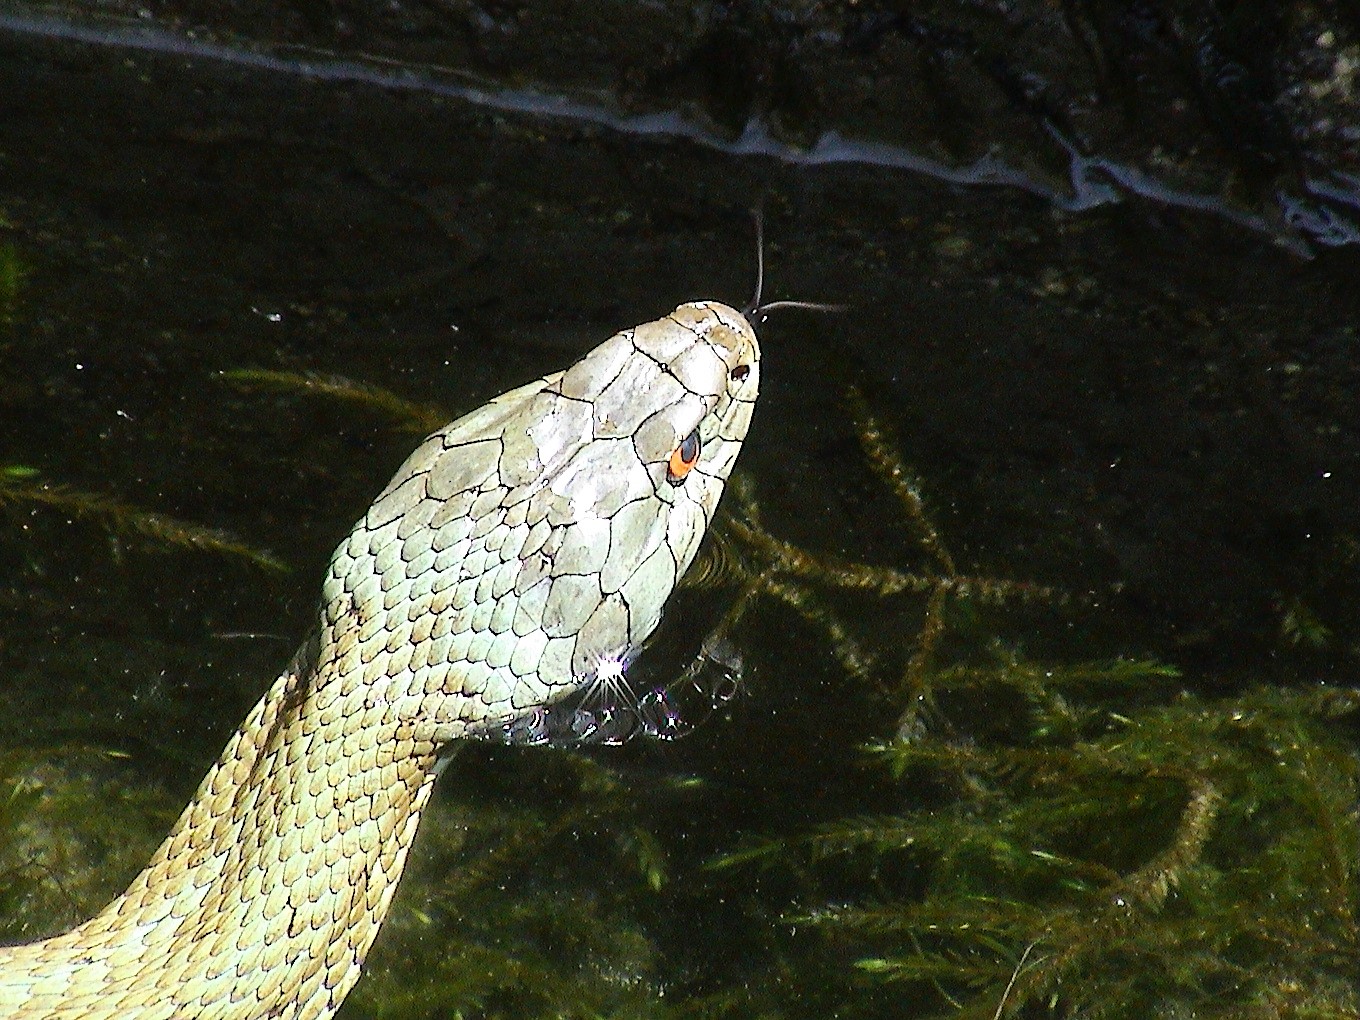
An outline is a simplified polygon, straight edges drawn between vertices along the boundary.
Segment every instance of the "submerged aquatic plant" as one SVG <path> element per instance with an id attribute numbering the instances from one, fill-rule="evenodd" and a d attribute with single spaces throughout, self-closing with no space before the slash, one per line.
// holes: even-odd
<path id="1" fill-rule="evenodd" d="M 1333 639 L 1332 631 L 1302 599 L 1293 598 L 1283 608 L 1280 629 L 1280 636 L 1289 646 L 1317 649 L 1324 649 Z"/>
<path id="2" fill-rule="evenodd" d="M 493 761 L 512 777 L 498 794 L 494 781 L 468 794 L 465 783 L 451 784 L 457 792 L 427 819 L 423 846 L 366 969 L 343 1013 L 393 1020 L 463 1016 L 510 1016 L 576 1018 L 664 1016 L 667 1012 L 657 950 L 642 921 L 644 903 L 667 883 L 667 860 L 620 772 L 579 754 L 504 750 L 493 752 Z M 539 791 L 537 798 L 524 798 L 524 789 Z M 421 947 L 430 941 L 438 947 L 435 953 Z M 464 754 L 450 768 L 459 771 Z"/>
<path id="3" fill-rule="evenodd" d="M 909 568 L 852 562 L 794 546 L 767 530 L 751 483 L 736 477 L 709 551 L 690 583 L 735 585 L 737 592 L 710 642 L 734 641 L 739 622 L 761 605 L 785 607 L 811 626 L 846 677 L 888 709 L 894 723 L 866 751 L 865 785 L 884 792 L 818 824 L 752 839 L 714 860 L 704 876 L 684 875 L 692 896 L 729 899 L 731 938 L 750 954 L 721 978 L 674 968 L 665 957 L 662 914 L 677 865 L 651 827 L 660 793 L 631 791 L 620 773 L 582 754 L 481 748 L 465 753 L 453 769 L 493 763 L 471 794 L 444 796 L 422 830 L 421 851 L 344 1015 L 407 1020 L 436 1017 L 851 1017 L 1332 1018 L 1360 1016 L 1359 770 L 1355 748 L 1360 691 L 1315 686 L 1246 688 L 1208 696 L 1170 665 L 1145 659 L 1038 664 L 995 635 L 979 608 L 1066 604 L 1065 594 L 1044 585 L 961 572 L 913 476 L 861 397 L 849 401 L 867 462 L 896 501 L 920 561 Z M 885 634 L 867 634 L 840 602 L 896 600 L 918 612 L 911 622 Z M 399 398 L 354 397 L 415 421 Z M 380 393 L 358 384 L 312 386 L 311 392 Z"/>
<path id="4" fill-rule="evenodd" d="M 19 307 L 24 284 L 28 275 L 28 269 L 16 245 L 7 241 L 0 241 L 0 326 L 8 326 L 13 324 Z M 0 230 L 9 225 L 2 212 L 0 214 Z"/>
<path id="5" fill-rule="evenodd" d="M 382 387 L 333 374 L 259 369 L 234 369 L 219 373 L 220 378 L 245 390 L 258 389 L 319 396 L 375 410 L 389 417 L 404 431 L 427 433 L 439 428 L 452 419 L 441 407 L 421 404 L 408 400 Z"/>
<path id="6" fill-rule="evenodd" d="M 121 767 L 123 755 L 75 741 L 0 754 L 0 938 L 6 943 L 33 940 L 82 921 L 107 901 L 144 863 L 179 809 L 164 789 L 140 787 Z"/>
<path id="7" fill-rule="evenodd" d="M 1192 694 L 1176 669 L 1150 660 L 1039 665 L 996 640 L 971 644 L 940 662 L 948 598 L 1041 593 L 992 580 L 958 588 L 952 557 L 926 514 L 919 492 L 861 403 L 858 428 L 870 462 L 897 494 L 933 572 L 904 578 L 852 565 L 825 564 L 798 576 L 882 595 L 913 589 L 926 597 L 925 620 L 896 696 L 903 713 L 892 736 L 869 747 L 871 762 L 901 788 L 895 811 L 841 818 L 797 835 L 758 840 L 713 862 L 720 873 L 758 865 L 794 875 L 798 892 L 782 913 L 790 932 L 788 972 L 831 982 L 836 1011 L 865 1016 L 917 1004 L 909 1014 L 997 1019 L 1004 1016 L 1096 1017 L 1354 1017 L 1360 1014 L 1360 808 L 1355 732 L 1360 690 L 1255 686 L 1233 696 Z M 836 658 L 882 691 L 883 656 L 841 650 Z M 825 967 L 827 958 L 849 958 L 839 971 Z M 821 622 L 837 645 L 835 617 Z M 816 594 L 801 590 L 799 601 L 816 607 Z"/>
<path id="8" fill-rule="evenodd" d="M 854 562 L 802 549 L 774 536 L 764 527 L 751 485 L 743 476 L 735 476 L 731 485 L 734 510 L 716 523 L 717 564 L 699 568 L 704 581 L 709 574 L 742 584 L 743 590 L 719 629 L 728 634 L 760 597 L 766 597 L 789 607 L 824 634 L 836 659 L 855 680 L 901 695 L 906 705 L 898 725 L 901 733 L 914 729 L 917 713 L 929 707 L 931 696 L 930 669 L 936 652 L 947 631 L 950 605 L 1063 604 L 1067 594 L 1043 584 L 959 572 L 940 532 L 927 511 L 921 485 L 900 459 L 856 389 L 847 394 L 858 437 L 870 468 L 896 498 L 903 513 L 903 524 L 923 553 L 924 563 L 917 571 Z M 885 599 L 906 595 L 924 596 L 924 607 L 918 634 L 893 635 L 891 643 L 914 640 L 915 648 L 899 678 L 884 686 L 879 655 L 864 645 L 818 593 L 829 589 Z"/>
<path id="9" fill-rule="evenodd" d="M 169 546 L 189 548 L 241 558 L 266 570 L 285 572 L 289 569 L 286 563 L 267 550 L 255 547 L 227 531 L 195 524 L 167 515 L 137 507 L 105 494 L 84 491 L 61 484 L 44 481 L 37 470 L 21 464 L 0 468 L 0 509 L 16 509 L 46 506 L 79 519 L 94 520 L 118 532 L 139 534 Z"/>
<path id="10" fill-rule="evenodd" d="M 1141 1018 L 1155 1016 L 1344 1016 L 1360 1008 L 1354 977 L 1360 944 L 1356 873 L 1360 856 L 1354 813 L 1360 780 L 1352 745 L 1327 731 L 1329 722 L 1360 708 L 1355 692 L 1294 692 L 1260 687 L 1236 698 L 1208 701 L 1188 695 L 1127 715 L 1082 704 L 1085 723 L 1060 741 L 1051 737 L 1073 714 L 1050 704 L 1063 684 L 1029 667 L 1006 663 L 967 680 L 1019 692 L 1030 714 L 1028 734 L 1015 742 L 966 743 L 933 738 L 892 741 L 874 746 L 873 755 L 903 783 L 949 782 L 956 795 L 933 807 L 828 824 L 795 841 L 814 862 L 857 857 L 873 863 L 881 882 L 873 900 L 827 905 L 787 917 L 855 948 L 857 970 L 871 980 L 915 987 L 917 996 L 936 999 L 939 1015 L 1025 1015 L 1034 1007 L 1054 1016 Z M 1139 674 L 1133 663 L 1087 669 L 1081 686 Z"/>
<path id="11" fill-rule="evenodd" d="M 18 842 L 20 828 L 30 816 L 40 797 L 40 789 L 24 776 L 16 755 L 12 753 L 0 760 L 0 937 L 15 937 L 20 936 L 25 905 L 33 894 L 37 881 L 22 855 Z"/>

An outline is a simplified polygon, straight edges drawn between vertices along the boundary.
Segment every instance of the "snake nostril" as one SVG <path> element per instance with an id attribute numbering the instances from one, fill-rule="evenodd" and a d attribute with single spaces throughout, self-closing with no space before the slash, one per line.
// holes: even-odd
<path id="1" fill-rule="evenodd" d="M 731 369 L 730 376 L 734 382 L 742 382 L 749 376 L 751 367 L 749 364 L 739 364 Z"/>

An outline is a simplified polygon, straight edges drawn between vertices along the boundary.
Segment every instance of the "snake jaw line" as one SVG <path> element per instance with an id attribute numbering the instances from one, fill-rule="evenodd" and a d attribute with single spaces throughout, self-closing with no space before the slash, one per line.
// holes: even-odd
<path id="1" fill-rule="evenodd" d="M 39 943 L 0 949 L 0 1017 L 100 1020 L 330 1018 L 351 989 L 395 891 L 416 826 L 453 740 L 509 726 L 583 686 L 623 684 L 623 667 L 659 623 L 662 605 L 697 551 L 747 431 L 759 386 L 759 344 L 747 316 L 723 304 L 701 300 L 611 337 L 571 368 L 510 391 L 425 438 L 336 550 L 324 580 L 318 631 L 251 711 L 150 863 L 121 896 L 84 925 Z M 678 450 L 685 474 L 672 484 L 666 474 Z"/>

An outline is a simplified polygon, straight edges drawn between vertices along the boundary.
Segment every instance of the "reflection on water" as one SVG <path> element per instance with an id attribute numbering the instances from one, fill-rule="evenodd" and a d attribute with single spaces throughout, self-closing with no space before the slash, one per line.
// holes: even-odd
<path id="1" fill-rule="evenodd" d="M 725 637 L 715 633 L 701 648 L 691 663 L 673 679 L 645 688 L 626 676 L 630 661 L 603 660 L 595 675 L 579 693 L 492 728 L 484 737 L 511 745 L 570 748 L 595 745 L 616 747 L 637 739 L 672 741 L 691 735 L 717 711 L 730 703 L 740 691 L 742 680 L 741 655 Z"/>
<path id="2" fill-rule="evenodd" d="M 1147 702 L 1223 741 L 1225 727 L 1176 696 L 1235 696 L 1254 753 L 1298 764 L 1261 719 L 1286 719 L 1311 757 L 1291 773 L 1323 816 L 1346 771 L 1347 710 L 1241 694 L 1256 685 L 1352 684 L 1356 639 L 1357 289 L 1346 253 L 1305 263 L 1241 225 L 1166 204 L 1065 210 L 1026 192 L 942 183 L 890 165 L 810 165 L 743 150 L 468 105 L 448 95 L 278 75 L 192 57 L 0 37 L 0 240 L 24 265 L 0 328 L 0 463 L 150 510 L 228 530 L 281 555 L 293 569 L 278 577 L 229 558 L 194 556 L 36 506 L 11 507 L 0 543 L 3 740 L 49 759 L 40 775 L 81 843 L 55 859 L 95 874 L 47 924 L 56 927 L 120 888 L 132 866 L 96 817 L 77 827 L 57 790 L 90 787 L 164 814 L 180 803 L 291 649 L 279 641 L 220 640 L 215 634 L 306 634 L 327 554 L 413 445 L 373 409 L 229 386 L 221 372 L 338 373 L 456 413 L 571 359 L 612 332 L 694 297 L 740 300 L 750 287 L 748 207 L 765 199 L 773 296 L 849 303 L 847 314 L 767 324 L 765 393 L 743 459 L 764 532 L 827 561 L 917 569 L 930 552 L 860 452 L 846 394 L 853 384 L 891 429 L 960 574 L 1036 583 L 1068 593 L 1065 605 L 994 609 L 976 598 L 923 606 L 928 594 L 821 591 L 804 603 L 762 597 L 727 638 L 749 682 L 688 737 L 566 756 L 535 748 L 473 746 L 451 765 L 409 881 L 350 1015 L 429 1015 L 490 1000 L 528 1013 L 695 1010 L 827 1015 L 856 992 L 854 961 L 897 974 L 863 930 L 809 938 L 795 917 L 826 905 L 921 899 L 941 876 L 902 858 L 874 858 L 865 869 L 800 859 L 763 872 L 700 867 L 756 838 L 797 837 L 819 823 L 970 803 L 964 795 L 1014 796 L 1020 761 L 943 767 L 905 788 L 863 761 L 862 745 L 898 732 L 915 651 L 929 645 L 942 678 L 910 726 L 955 742 L 1096 746 Z M 1119 774 L 1121 825 L 1162 833 L 1158 846 L 1120 847 L 1062 880 L 1135 890 L 1188 888 L 1225 817 L 1249 832 L 1232 796 L 1262 790 L 1177 763 L 1156 776 Z M 655 672 L 676 675 L 740 592 L 731 584 L 687 594 L 667 615 L 677 647 Z M 1123 674 L 1088 670 L 1070 691 L 1031 664 L 1114 659 L 1178 663 L 1179 679 L 1150 667 L 1112 696 Z M 940 1005 L 917 967 L 892 1015 Z M 1090 863 L 1088 843 L 1020 845 L 1016 852 Z M 1287 618 L 1315 620 L 1320 648 L 1281 637 Z M 674 705 L 650 702 L 645 724 L 665 734 Z M 977 981 L 1005 985 L 1006 967 L 990 958 Z M 946 672 L 955 665 L 995 671 L 983 680 Z M 890 1006 L 864 989 L 863 1011 Z M 1214 858 L 1220 876 L 1243 863 Z"/>

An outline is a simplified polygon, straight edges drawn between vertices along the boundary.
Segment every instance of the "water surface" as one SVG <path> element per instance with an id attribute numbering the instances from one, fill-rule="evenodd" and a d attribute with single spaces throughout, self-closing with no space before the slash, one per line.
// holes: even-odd
<path id="1" fill-rule="evenodd" d="M 63 926 L 123 886 L 242 717 L 308 629 L 328 554 L 417 441 L 380 414 L 295 393 L 242 392 L 217 376 L 244 367 L 342 374 L 457 413 L 571 360 L 613 332 L 699 297 L 742 304 L 753 284 L 751 206 L 765 208 L 769 297 L 848 303 L 835 317 L 787 313 L 763 325 L 764 393 L 742 462 L 771 533 L 818 553 L 921 570 L 923 556 L 899 506 L 864 465 L 845 392 L 856 386 L 920 479 L 935 521 L 963 572 L 1047 584 L 1071 596 L 1065 604 L 986 612 L 971 634 L 1060 659 L 1152 655 L 1181 665 L 1208 692 L 1253 679 L 1349 682 L 1353 669 L 1357 468 L 1356 265 L 1347 250 L 1311 262 L 1224 218 L 1148 202 L 1066 211 L 1019 187 L 951 185 L 895 166 L 806 165 L 589 123 L 481 107 L 454 97 L 126 49 L 0 36 L 0 232 L 23 273 L 0 337 L 0 461 L 59 483 L 232 532 L 281 556 L 292 570 L 275 575 L 241 560 L 174 549 L 48 508 L 10 507 L 0 545 L 0 738 L 55 758 L 47 782 L 71 777 L 120 805 L 107 833 L 66 853 L 95 869 L 54 916 L 26 919 L 30 934 Z M 751 921 L 759 878 L 731 904 L 694 869 L 754 833 L 793 833 L 818 820 L 884 808 L 886 784 L 860 767 L 859 745 L 893 733 L 893 698 L 849 680 L 816 625 L 767 599 L 735 635 L 748 675 L 744 695 L 685 741 L 598 752 L 624 779 L 607 797 L 541 750 L 476 749 L 454 763 L 373 970 L 392 972 L 415 945 L 437 961 L 450 954 L 445 929 L 487 931 L 492 919 L 455 916 L 444 863 L 479 818 L 496 833 L 568 816 L 577 854 L 545 838 L 545 856 L 510 862 L 498 884 L 525 891 L 498 909 L 544 913 L 543 954 L 552 960 L 558 899 L 583 918 L 581 945 L 559 947 L 568 970 L 580 954 L 643 1003 L 743 981 L 741 960 L 776 939 L 777 892 L 766 931 Z M 826 595 L 827 608 L 888 658 L 916 640 L 921 601 Z M 669 862 L 662 892 L 650 895 L 620 848 L 642 824 Z M 697 638 L 733 596 L 719 588 L 683 600 L 667 625 Z M 1300 651 L 1280 634 L 1287 612 L 1305 605 L 1333 635 L 1323 652 Z M 383 1012 L 376 992 L 347 1006 L 347 1017 Z M 610 920 L 626 880 L 633 926 Z M 616 934 L 606 951 L 588 942 L 599 930 Z M 145 831 L 118 830 L 131 810 Z"/>

